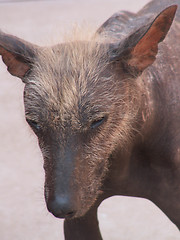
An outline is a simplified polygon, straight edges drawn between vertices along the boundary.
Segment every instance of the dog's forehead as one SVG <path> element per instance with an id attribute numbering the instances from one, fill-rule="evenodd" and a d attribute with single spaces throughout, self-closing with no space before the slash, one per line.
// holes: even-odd
<path id="1" fill-rule="evenodd" d="M 29 86 L 33 94 L 35 105 L 40 100 L 50 112 L 63 118 L 69 115 L 78 117 L 80 107 L 86 109 L 88 108 L 87 104 L 90 98 L 92 99 L 95 93 L 100 76 L 105 66 L 106 61 L 105 60 L 104 53 L 101 48 L 97 43 L 85 42 L 73 42 L 75 43 L 61 44 L 53 47 L 45 48 L 43 50 L 38 56 L 36 63 L 34 64 L 32 74 L 29 80 Z"/>

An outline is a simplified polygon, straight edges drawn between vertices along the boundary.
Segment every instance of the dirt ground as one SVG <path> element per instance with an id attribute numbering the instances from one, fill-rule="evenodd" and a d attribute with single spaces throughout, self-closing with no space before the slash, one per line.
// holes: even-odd
<path id="1" fill-rule="evenodd" d="M 44 174 L 42 166 L 43 160 L 37 144 L 37 140 L 27 125 L 24 118 L 23 97 L 23 83 L 18 79 L 9 75 L 1 60 L 0 62 L 0 240 L 53 240 L 64 239 L 63 234 L 63 221 L 55 218 L 46 209 L 43 194 L 43 190 Z M 79 23 L 85 22 L 91 25 L 99 26 L 102 23 L 111 15 L 118 10 L 127 10 L 136 11 L 149 1 L 145 0 L 93 0 L 89 1 L 77 0 L 63 0 L 59 1 L 24 1 L 9 3 L 9 1 L 0 1 L 0 28 L 4 31 L 18 36 L 34 43 L 42 45 L 56 41 L 57 39 L 62 40 L 62 33 L 70 28 L 74 22 Z M 147 200 L 123 197 L 114 197 L 103 202 L 99 210 L 99 217 L 102 234 L 105 240 L 130 240 L 134 239 L 141 240 L 180 240 L 180 233 L 176 227 L 154 204 Z"/>

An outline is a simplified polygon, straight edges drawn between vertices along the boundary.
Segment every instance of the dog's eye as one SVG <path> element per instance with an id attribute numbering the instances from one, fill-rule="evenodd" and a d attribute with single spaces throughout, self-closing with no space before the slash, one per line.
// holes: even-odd
<path id="1" fill-rule="evenodd" d="M 32 128 L 36 130 L 40 130 L 40 126 L 36 121 L 28 119 L 26 119 L 28 123 Z"/>
<path id="2" fill-rule="evenodd" d="M 103 123 L 105 123 L 103 122 L 107 119 L 106 118 L 105 116 L 102 117 L 95 120 L 91 123 L 91 128 L 94 129 L 98 127 Z"/>

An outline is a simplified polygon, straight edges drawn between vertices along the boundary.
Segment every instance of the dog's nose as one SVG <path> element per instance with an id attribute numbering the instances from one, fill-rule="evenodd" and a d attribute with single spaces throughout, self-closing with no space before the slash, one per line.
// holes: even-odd
<path id="1" fill-rule="evenodd" d="M 76 211 L 71 201 L 70 201 L 68 196 L 58 196 L 58 195 L 51 199 L 49 200 L 47 204 L 47 207 L 50 212 L 56 217 L 61 218 L 71 218 L 75 215 Z"/>

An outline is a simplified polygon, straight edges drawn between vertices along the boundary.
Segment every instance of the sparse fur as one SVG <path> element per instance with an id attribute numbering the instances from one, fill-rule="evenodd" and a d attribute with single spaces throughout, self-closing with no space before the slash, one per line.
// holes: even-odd
<path id="1" fill-rule="evenodd" d="M 171 26 L 178 6 L 174 5 L 169 7 L 169 0 L 164 0 L 166 7 L 155 17 L 152 10 L 160 6 L 154 1 L 137 14 L 126 12 L 121 12 L 114 15 L 99 28 L 91 37 L 77 38 L 80 34 L 75 31 L 75 37 L 70 36 L 65 42 L 49 47 L 42 47 L 34 46 L 10 35 L 0 34 L 0 53 L 10 73 L 21 78 L 25 84 L 24 97 L 26 119 L 38 138 L 44 159 L 45 179 L 45 197 L 48 210 L 57 217 L 65 219 L 65 240 L 102 240 L 98 226 L 97 215 L 97 208 L 104 199 L 114 195 L 123 195 L 147 198 L 155 202 L 179 228 L 180 220 L 176 213 L 180 210 L 179 165 L 179 151 L 180 135 L 178 129 L 180 116 L 179 95 L 179 61 L 180 49 L 178 43 L 176 49 L 172 47 L 179 37 L 179 26 L 180 16 L 178 12 L 176 21 L 166 39 L 166 43 L 160 44 L 166 36 Z M 180 5 L 179 0 L 173 0 Z"/>
<path id="2" fill-rule="evenodd" d="M 51 129 L 55 132 L 59 131 L 61 144 L 66 142 L 68 134 L 66 128 L 70 128 L 71 134 L 74 132 L 86 132 L 94 119 L 100 118 L 114 109 L 114 115 L 109 116 L 106 124 L 110 124 L 106 132 L 102 131 L 92 136 L 91 140 L 84 144 L 83 148 L 79 149 L 78 166 L 75 170 L 76 180 L 77 185 L 81 184 L 80 198 L 82 209 L 78 214 L 80 216 L 94 203 L 98 196 L 100 187 L 108 169 L 108 156 L 115 150 L 118 145 L 122 146 L 129 142 L 133 134 L 133 126 L 139 107 L 139 98 L 141 94 L 140 86 L 130 78 L 128 82 L 123 79 L 119 82 L 114 74 L 107 74 L 106 69 L 110 64 L 107 52 L 107 46 L 99 44 L 94 36 L 88 41 L 77 40 L 68 41 L 66 36 L 66 43 L 43 49 L 37 56 L 37 60 L 32 67 L 32 73 L 29 74 L 25 90 L 25 105 L 26 117 L 40 123 L 42 129 Z M 52 154 L 48 144 L 40 140 L 40 145 L 44 156 L 46 168 L 49 173 L 52 168 Z M 84 187 L 83 185 L 81 173 L 84 174 L 83 163 L 85 160 L 89 165 Z M 103 164 L 102 172 L 101 176 L 96 174 L 97 168 Z M 50 192 L 46 186 L 46 198 L 48 198 L 47 192 Z M 61 151 L 65 151 L 63 146 L 61 146 Z M 105 143 L 102 139 L 107 139 Z M 93 196 L 93 201 L 90 197 Z M 51 178 L 51 185 L 53 183 Z"/>

